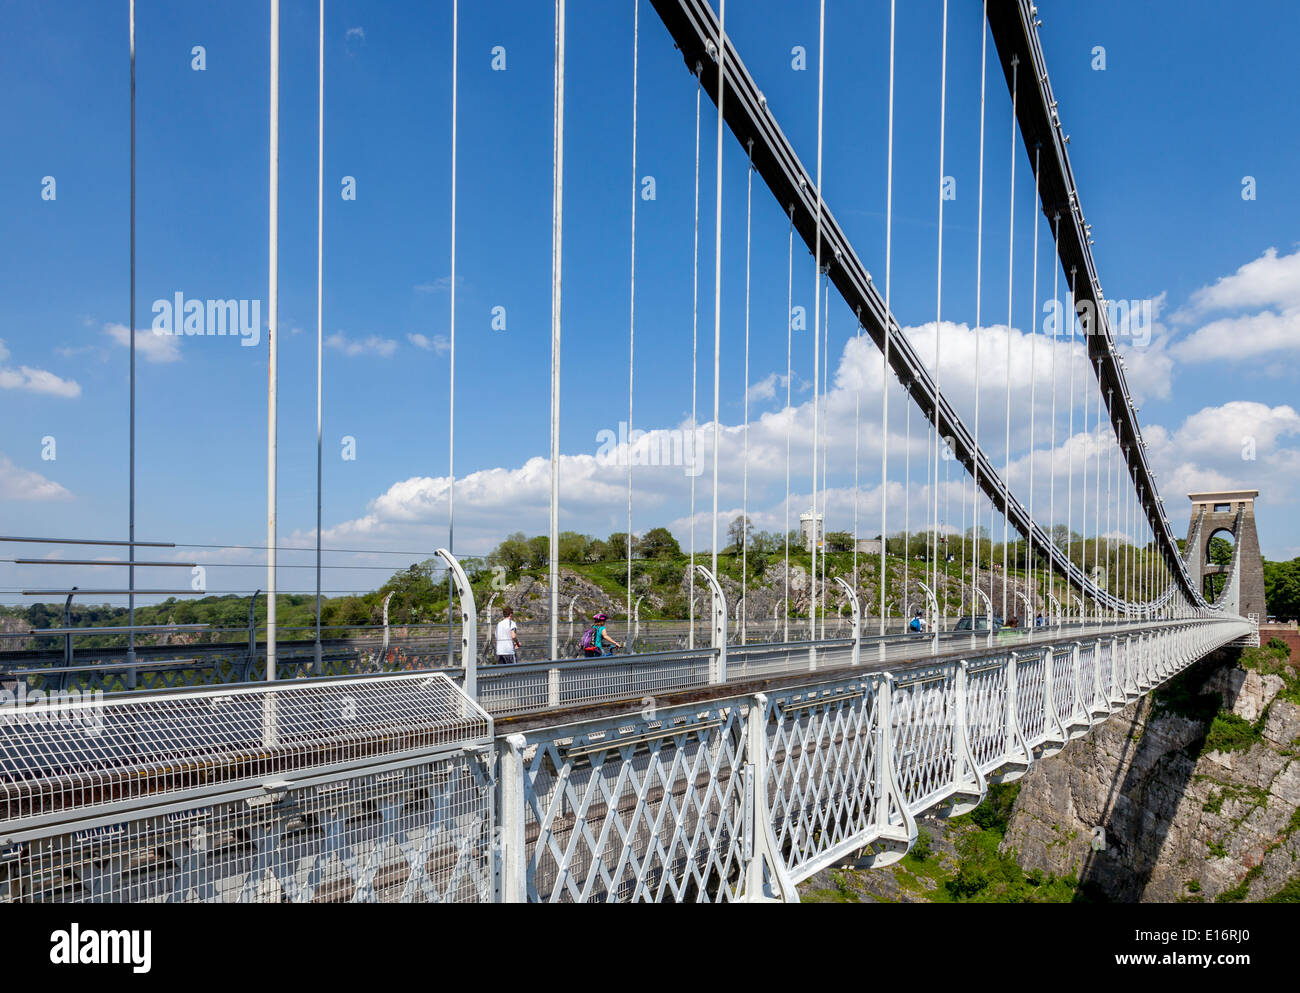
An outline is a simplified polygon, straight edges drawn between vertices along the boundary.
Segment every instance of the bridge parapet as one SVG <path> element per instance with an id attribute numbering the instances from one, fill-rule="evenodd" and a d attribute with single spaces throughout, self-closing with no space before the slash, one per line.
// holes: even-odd
<path id="1" fill-rule="evenodd" d="M 0 900 L 320 901 L 325 900 L 727 901 L 793 899 L 797 882 L 833 864 L 883 865 L 902 857 L 916 838 L 916 816 L 931 810 L 958 814 L 979 802 L 989 782 L 1008 779 L 1214 648 L 1242 636 L 1248 622 L 1231 618 L 1164 623 L 1059 642 L 1026 642 L 886 672 L 858 667 L 810 668 L 808 645 L 785 650 L 806 667 L 763 693 L 716 685 L 712 698 L 630 700 L 628 709 L 493 739 L 491 718 L 439 673 L 117 697 L 106 702 L 101 732 L 58 729 L 54 702 L 3 712 L 5 790 L 0 822 Z M 707 651 L 697 662 L 706 675 L 711 668 Z"/>
<path id="2" fill-rule="evenodd" d="M 354 679 L 113 698 L 0 708 L 0 901 L 315 901 L 383 899 L 490 900 L 492 896 L 491 719 L 443 674 L 420 674 L 379 680 Z"/>
<path id="3" fill-rule="evenodd" d="M 915 818 L 928 810 L 961 813 L 982 797 L 988 781 L 1016 778 L 1034 761 L 1090 728 L 1211 650 L 1239 635 L 1245 622 L 1233 619 L 1167 624 L 1124 636 L 1113 634 L 1062 648 L 1048 644 L 920 665 L 904 672 L 811 673 L 808 682 L 755 695 L 741 694 L 531 730 L 512 739 L 512 780 L 503 778 L 502 790 L 523 792 L 524 802 L 512 805 L 521 821 L 502 830 L 516 847 L 502 856 L 517 865 L 517 887 L 507 898 L 542 902 L 769 898 L 749 888 L 751 860 L 778 854 L 775 896 L 824 867 L 855 858 L 863 865 L 882 865 L 901 857 L 915 838 Z M 768 805 L 752 813 L 754 774 L 765 777 Z M 763 755 L 751 744 L 756 721 L 762 725 Z"/>

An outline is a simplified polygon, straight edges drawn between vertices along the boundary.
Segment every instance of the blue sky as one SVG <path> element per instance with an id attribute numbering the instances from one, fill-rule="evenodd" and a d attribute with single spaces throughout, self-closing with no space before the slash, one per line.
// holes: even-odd
<path id="1" fill-rule="evenodd" d="M 1189 488 L 1257 485 L 1262 547 L 1271 559 L 1300 555 L 1300 526 L 1289 511 L 1300 472 L 1295 357 L 1300 336 L 1300 202 L 1293 179 L 1300 142 L 1291 49 L 1300 14 L 1281 1 L 1227 19 L 1210 3 L 1041 2 L 1041 34 L 1107 296 L 1157 302 L 1151 343 L 1127 354 L 1174 531 L 1184 532 Z M 0 496 L 8 534 L 122 537 L 127 523 L 128 97 L 126 3 L 6 0 L 0 71 L 6 155 L 0 157 L 0 416 Z M 326 18 L 325 540 L 328 547 L 408 550 L 421 559 L 446 536 L 448 329 L 451 3 L 331 3 Z M 138 8 L 138 309 L 137 534 L 196 545 L 256 545 L 265 541 L 266 350 L 225 336 L 160 339 L 149 334 L 152 301 L 174 295 L 266 301 L 268 5 L 141 1 Z M 552 5 L 495 0 L 461 5 L 459 134 L 456 471 L 458 551 L 481 554 L 509 530 L 545 530 L 550 288 Z M 625 527 L 626 470 L 597 463 L 598 433 L 626 420 L 633 0 L 569 0 L 566 122 L 562 526 L 602 535 Z M 690 418 L 695 86 L 647 0 L 641 0 L 638 175 L 655 177 L 656 199 L 638 204 L 635 427 L 671 432 Z M 315 506 L 316 3 L 282 3 L 280 287 L 280 516 L 284 543 L 311 545 Z M 888 3 L 829 0 L 827 11 L 824 197 L 883 286 Z M 752 200 L 750 513 L 761 527 L 784 526 L 786 420 L 793 428 L 792 515 L 809 502 L 812 334 L 794 335 L 794 411 L 783 415 L 788 226 L 781 208 L 758 182 Z M 933 355 L 936 275 L 940 3 L 899 4 L 892 305 L 925 357 Z M 950 4 L 946 167 L 958 194 L 945 208 L 942 380 L 972 420 L 979 114 L 980 5 Z M 828 526 L 879 532 L 879 353 L 855 346 L 852 314 L 831 300 Z M 813 0 L 732 1 L 726 27 L 806 166 L 816 167 L 817 2 Z M 1010 101 L 990 44 L 985 159 L 982 440 L 1001 465 L 1011 148 Z M 746 174 L 743 148 L 724 140 L 720 496 L 724 521 L 742 508 Z M 1051 339 L 1027 333 L 1051 289 L 1051 248 L 1042 222 L 1037 298 L 1032 293 L 1034 210 L 1031 162 L 1017 143 L 1012 389 L 1029 401 L 1028 348 L 1035 347 L 1037 471 L 1052 471 L 1045 371 Z M 714 110 L 703 100 L 699 253 L 699 422 L 712 421 Z M 690 541 L 689 475 L 679 468 L 635 470 L 634 527 L 665 524 Z M 904 493 L 904 406 L 893 398 L 888 530 L 919 525 L 926 502 L 924 423 L 914 414 L 911 511 Z M 327 589 L 370 588 L 404 557 L 331 553 Z M 0 589 L 116 582 L 106 571 L 1 566 Z M 712 430 L 696 486 L 696 547 L 710 546 Z M 265 582 L 259 570 L 221 565 L 209 572 L 208 589 L 249 589 Z M 1025 418 L 1013 419 L 1012 482 L 1022 495 L 1030 463 Z M 813 310 L 813 260 L 795 245 L 793 302 Z M 182 549 L 175 556 L 215 563 L 260 562 L 254 549 Z M 960 528 L 958 480 L 943 490 L 945 525 Z M 310 569 L 287 569 L 281 588 L 310 589 Z M 1058 473 L 1069 421 L 1058 406 Z M 356 201 L 339 196 L 344 176 L 356 178 Z M 807 48 L 807 71 L 792 68 L 793 47 Z M 506 331 L 491 329 L 493 307 L 505 307 Z M 494 46 L 505 47 L 506 71 L 492 71 Z M 356 460 L 341 458 L 343 436 L 356 439 Z M 188 586 L 159 571 L 140 582 Z M 1256 200 L 1242 199 L 1244 176 L 1255 177 Z M 206 69 L 192 69 L 193 46 L 204 46 Z M 1246 435 L 1255 439 L 1256 459 L 1240 457 Z"/>

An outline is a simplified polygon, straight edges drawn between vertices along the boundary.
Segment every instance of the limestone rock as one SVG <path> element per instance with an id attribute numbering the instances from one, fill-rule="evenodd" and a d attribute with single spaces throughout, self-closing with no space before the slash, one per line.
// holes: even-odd
<path id="1" fill-rule="evenodd" d="M 1221 694 L 1224 708 L 1254 724 L 1266 713 L 1261 739 L 1246 748 L 1227 752 L 1202 750 L 1208 727 L 1200 721 L 1168 713 L 1154 718 L 1149 698 L 1137 702 L 1068 745 L 1058 756 L 1036 763 L 1025 776 L 1003 845 L 1016 850 L 1022 866 L 1062 874 L 1077 873 L 1082 884 L 1115 901 L 1174 901 L 1182 899 L 1212 899 L 1245 883 L 1244 899 L 1260 899 L 1274 893 L 1300 872 L 1300 761 L 1300 706 L 1275 698 L 1285 684 L 1281 678 L 1239 668 L 1231 651 L 1203 663 L 1203 692 Z"/>

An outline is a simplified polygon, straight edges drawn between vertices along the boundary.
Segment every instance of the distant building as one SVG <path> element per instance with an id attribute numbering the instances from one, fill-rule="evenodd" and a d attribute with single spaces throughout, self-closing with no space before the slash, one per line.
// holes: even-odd
<path id="1" fill-rule="evenodd" d="M 800 534 L 801 542 L 805 549 L 811 553 L 815 541 L 818 548 L 822 547 L 823 536 L 823 515 L 811 512 L 805 512 L 800 515 Z"/>
<path id="2" fill-rule="evenodd" d="M 856 550 L 860 553 L 872 555 L 879 555 L 881 551 L 881 539 L 877 538 L 875 539 L 859 539 L 856 544 Z"/>

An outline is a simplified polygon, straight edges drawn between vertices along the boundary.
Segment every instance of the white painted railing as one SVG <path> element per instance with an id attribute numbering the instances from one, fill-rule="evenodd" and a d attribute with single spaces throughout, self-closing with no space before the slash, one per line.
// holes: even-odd
<path id="1" fill-rule="evenodd" d="M 526 731 L 501 741 L 503 899 L 522 901 L 794 899 L 794 885 L 821 868 L 856 856 L 860 864 L 881 865 L 900 859 L 916 838 L 915 817 L 936 807 L 960 814 L 979 803 L 990 781 L 1009 781 L 1207 653 L 1241 636 L 1247 621 L 1199 619 L 1059 646 L 1038 645 L 922 665 L 896 672 L 842 672 L 764 694 L 724 695 L 713 701 L 657 709 L 652 702 L 624 715 Z"/>
<path id="2" fill-rule="evenodd" d="M 916 838 L 916 817 L 927 810 L 963 813 L 979 803 L 991 781 L 1007 781 L 1218 646 L 1243 637 L 1248 620 L 1177 621 L 1065 643 L 1028 642 L 895 668 L 852 664 L 854 642 L 731 650 L 731 678 L 752 676 L 769 666 L 787 678 L 767 693 L 741 692 L 723 682 L 710 649 L 631 673 L 624 659 L 583 672 L 606 671 L 618 693 L 643 680 L 619 713 L 564 724 L 564 680 L 558 688 L 560 705 L 540 727 L 494 739 L 491 718 L 441 673 L 137 694 L 81 703 L 70 720 L 57 701 L 5 711 L 0 756 L 0 901 L 531 901 L 795 899 L 797 882 L 832 864 L 884 865 L 901 858 Z M 702 702 L 668 704 L 672 694 L 699 679 L 713 690 Z M 541 683 L 524 681 L 511 692 L 542 694 Z M 543 666 L 548 708 L 557 688 Z M 480 695 L 491 696 L 492 678 L 479 678 Z"/>

